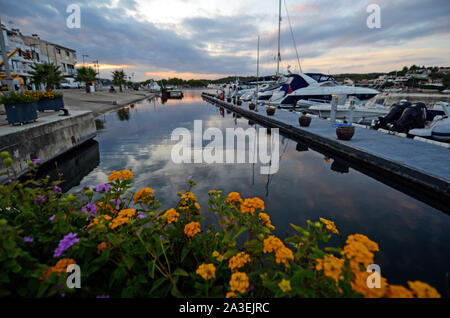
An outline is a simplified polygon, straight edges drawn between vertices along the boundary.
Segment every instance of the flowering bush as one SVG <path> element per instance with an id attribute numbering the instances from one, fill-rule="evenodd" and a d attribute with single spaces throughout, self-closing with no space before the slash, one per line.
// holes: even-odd
<path id="1" fill-rule="evenodd" d="M 21 182 L 15 179 L 0 187 L 0 296 L 47 297 L 64 295 L 68 297 L 188 297 L 440 297 L 434 288 L 423 282 L 408 282 L 408 287 L 389 285 L 385 278 L 381 278 L 381 288 L 368 288 L 366 267 L 373 263 L 374 252 L 380 251 L 378 245 L 362 234 L 349 235 L 344 246 L 320 248 L 339 232 L 334 222 L 324 219 L 317 222 L 307 222 L 306 228 L 291 225 L 296 234 L 283 240 L 273 234 L 274 227 L 262 200 L 258 198 L 243 198 L 236 192 L 224 196 L 221 191 L 208 191 L 209 210 L 217 216 L 218 223 L 206 228 L 197 197 L 191 192 L 195 182 L 190 179 L 176 206 L 162 210 L 152 189 L 144 188 L 135 193 L 129 191 L 134 175 L 128 170 L 111 173 L 109 182 L 101 187 L 87 187 L 78 195 L 60 193 L 59 181 L 51 183 L 46 179 Z M 66 286 L 66 267 L 75 263 L 81 268 L 81 289 L 71 289 Z"/>

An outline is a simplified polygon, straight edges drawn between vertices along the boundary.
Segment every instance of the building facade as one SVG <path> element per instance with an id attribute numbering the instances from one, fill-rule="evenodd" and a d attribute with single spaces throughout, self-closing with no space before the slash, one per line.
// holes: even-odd
<path id="1" fill-rule="evenodd" d="M 31 66 L 35 63 L 52 63 L 60 67 L 62 74 L 66 77 L 70 77 L 76 75 L 75 67 L 77 62 L 77 58 L 76 51 L 72 49 L 40 39 L 36 33 L 31 36 L 24 35 L 17 29 L 8 29 L 2 24 L 1 29 L 4 36 L 6 49 L 6 53 L 9 57 L 8 61 L 13 77 L 20 77 L 27 84 L 31 84 L 30 80 L 31 76 L 29 72 L 32 71 Z M 5 61 L 1 61 L 0 76 L 5 73 Z"/>

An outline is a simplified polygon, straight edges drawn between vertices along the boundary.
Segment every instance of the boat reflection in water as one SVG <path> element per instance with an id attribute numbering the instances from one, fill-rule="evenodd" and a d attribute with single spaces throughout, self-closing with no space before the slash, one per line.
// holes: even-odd
<path id="1" fill-rule="evenodd" d="M 60 177 L 63 182 L 60 186 L 63 192 L 66 192 L 72 188 L 79 185 L 82 179 L 98 166 L 100 161 L 99 144 L 96 140 L 90 140 L 78 147 L 67 152 L 51 161 L 40 166 L 37 175 L 38 178 L 49 176 L 51 181 L 57 181 Z"/>

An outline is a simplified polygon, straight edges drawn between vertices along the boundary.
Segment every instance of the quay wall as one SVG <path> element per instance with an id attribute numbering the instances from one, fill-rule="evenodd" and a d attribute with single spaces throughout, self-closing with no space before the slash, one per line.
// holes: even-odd
<path id="1" fill-rule="evenodd" d="M 51 116 L 51 119 L 18 127 L 5 127 L 7 131 L 1 131 L 0 138 L 0 151 L 8 151 L 13 159 L 13 168 L 16 174 L 20 175 L 27 171 L 28 167 L 28 162 L 32 159 L 39 158 L 42 164 L 64 153 L 69 150 L 82 144 L 96 136 L 96 129 L 93 112 L 87 111 L 71 111 L 71 117 Z M 6 172 L 6 167 L 0 162 L 0 173 Z M 0 181 L 3 182 L 9 177 L 0 175 Z"/>

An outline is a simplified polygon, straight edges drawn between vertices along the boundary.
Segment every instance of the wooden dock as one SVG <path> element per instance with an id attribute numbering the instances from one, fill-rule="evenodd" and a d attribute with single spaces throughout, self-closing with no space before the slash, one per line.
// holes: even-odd
<path id="1" fill-rule="evenodd" d="M 337 139 L 335 128 L 331 122 L 327 120 L 313 117 L 310 127 L 300 127 L 298 120 L 300 114 L 282 109 L 277 109 L 275 115 L 267 116 L 264 106 L 258 106 L 258 111 L 250 111 L 246 102 L 239 106 L 226 102 L 205 93 L 201 95 L 206 101 L 229 110 L 261 125 L 270 128 L 278 128 L 281 134 L 298 141 L 306 143 L 311 147 L 333 155 L 345 160 L 350 164 L 356 164 L 369 174 L 377 179 L 383 178 L 393 182 L 398 185 L 403 186 L 423 197 L 422 201 L 428 202 L 449 214 L 450 208 L 450 149 L 420 141 L 387 134 L 374 130 L 360 127 L 356 127 L 355 134 L 351 141 L 342 141 Z"/>

